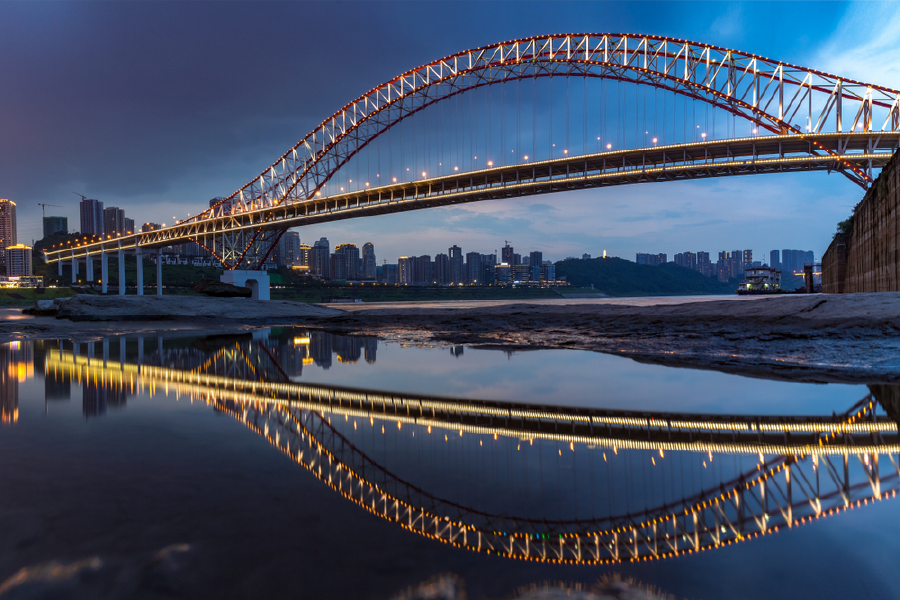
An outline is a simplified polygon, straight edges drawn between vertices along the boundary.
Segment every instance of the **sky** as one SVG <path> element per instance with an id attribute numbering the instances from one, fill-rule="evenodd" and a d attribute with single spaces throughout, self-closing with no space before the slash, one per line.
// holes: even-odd
<path id="1" fill-rule="evenodd" d="M 137 222 L 172 222 L 205 209 L 210 198 L 230 195 L 261 172 L 324 119 L 357 96 L 407 70 L 454 52 L 509 39 L 560 32 L 626 32 L 664 35 L 730 47 L 888 87 L 900 86 L 900 3 L 854 2 L 548 2 L 272 2 L 90 2 L 0 2 L 0 171 L 0 196 L 17 202 L 19 242 L 41 238 L 40 203 L 52 204 L 47 214 L 68 216 L 70 231 L 79 229 L 77 192 L 121 208 Z M 797 248 L 823 255 L 837 224 L 861 198 L 862 190 L 842 176 L 817 172 L 721 178 L 698 181 L 619 186 L 349 220 L 295 229 L 306 244 L 325 235 L 333 244 L 374 242 L 378 259 L 393 262 L 401 255 L 436 254 L 457 243 L 464 251 L 493 252 L 509 240 L 519 253 L 541 249 L 546 260 L 604 252 L 633 260 L 636 252 L 707 251 L 754 249 L 754 258 L 766 260 L 770 249 Z"/>

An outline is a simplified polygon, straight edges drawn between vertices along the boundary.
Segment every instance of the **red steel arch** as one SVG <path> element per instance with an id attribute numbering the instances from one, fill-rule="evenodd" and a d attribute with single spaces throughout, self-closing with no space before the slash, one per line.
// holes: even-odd
<path id="1" fill-rule="evenodd" d="M 479 87 L 516 80 L 561 75 L 605 78 L 656 87 L 703 101 L 741 117 L 773 133 L 802 136 L 815 142 L 815 135 L 822 132 L 873 131 L 883 116 L 881 132 L 900 133 L 900 91 L 873 85 L 731 49 L 674 38 L 645 34 L 560 34 L 507 41 L 453 54 L 409 71 L 373 89 L 346 105 L 317 127 L 256 178 L 212 208 L 189 220 L 199 220 L 311 198 L 349 159 L 379 135 L 411 115 L 439 101 Z M 870 182 L 868 175 L 857 166 L 845 162 L 844 174 L 865 188 Z M 807 125 L 791 123 L 800 114 Z M 845 115 L 853 115 L 850 127 L 845 127 Z M 819 145 L 822 154 L 835 153 Z"/>

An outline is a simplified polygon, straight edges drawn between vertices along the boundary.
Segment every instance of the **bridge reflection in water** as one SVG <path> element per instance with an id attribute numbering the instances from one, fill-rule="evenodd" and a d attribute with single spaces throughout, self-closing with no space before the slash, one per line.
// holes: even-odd
<path id="1" fill-rule="evenodd" d="M 137 352 L 127 351 L 129 342 L 119 341 L 119 361 L 84 344 L 67 344 L 45 351 L 45 377 L 131 393 L 163 394 L 203 401 L 218 411 L 231 415 L 345 498 L 411 532 L 463 548 L 520 559 L 571 564 L 653 560 L 712 549 L 766 535 L 895 496 L 900 485 L 900 437 L 895 419 L 897 388 L 874 385 L 863 399 L 849 400 L 845 414 L 825 416 L 710 415 L 574 408 L 431 397 L 294 382 L 305 362 L 325 363 L 335 353 L 341 361 L 375 360 L 376 340 L 333 336 L 319 332 L 293 331 L 279 337 L 208 338 L 179 348 L 164 347 L 161 340 L 153 352 L 146 352 L 145 340 L 133 341 Z"/>

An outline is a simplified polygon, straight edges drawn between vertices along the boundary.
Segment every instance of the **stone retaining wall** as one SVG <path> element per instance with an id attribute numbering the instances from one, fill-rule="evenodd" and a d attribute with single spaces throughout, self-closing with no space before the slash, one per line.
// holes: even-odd
<path id="1" fill-rule="evenodd" d="M 828 293 L 846 293 L 900 291 L 900 152 L 897 152 L 855 210 L 852 233 L 848 236 L 837 235 L 823 257 L 823 292 Z"/>

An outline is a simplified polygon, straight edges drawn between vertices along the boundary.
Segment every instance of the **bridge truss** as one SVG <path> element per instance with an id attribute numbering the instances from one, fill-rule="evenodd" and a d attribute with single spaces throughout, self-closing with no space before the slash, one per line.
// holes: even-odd
<path id="1" fill-rule="evenodd" d="M 113 240 L 116 248 L 161 247 L 193 240 L 206 248 L 228 269 L 259 269 L 287 227 L 322 221 L 486 199 L 509 197 L 612 184 L 798 170 L 835 170 L 865 188 L 872 182 L 872 168 L 881 166 L 900 139 L 900 92 L 730 49 L 671 38 L 622 34 L 562 34 L 503 42 L 451 55 L 407 72 L 352 101 L 323 122 L 251 182 L 202 213 L 162 230 Z M 340 193 L 325 193 L 327 184 L 360 152 L 408 118 L 458 96 L 497 84 L 557 77 L 608 80 L 659 90 L 723 111 L 770 135 L 747 140 L 722 140 L 708 145 L 700 141 L 661 148 L 641 148 L 608 154 L 564 158 L 537 165 L 521 160 L 512 168 L 490 168 L 435 177 L 424 172 L 422 179 Z M 71 249 L 48 251 L 47 260 L 78 259 Z M 345 208 L 373 205 L 377 194 L 379 209 L 350 211 Z M 94 250 L 105 253 L 111 243 L 106 240 Z M 442 199 L 433 199 L 439 185 Z M 78 247 L 74 252 L 89 252 L 90 248 Z"/>
<path id="2" fill-rule="evenodd" d="M 192 354 L 181 368 L 166 365 L 178 363 L 178 357 L 159 356 L 160 365 L 124 363 L 54 350 L 47 353 L 45 369 L 100 385 L 155 390 L 203 401 L 241 421 L 345 498 L 368 511 L 420 535 L 471 550 L 534 561 L 591 564 L 660 559 L 717 548 L 797 526 L 896 495 L 900 482 L 900 436 L 897 422 L 876 415 L 877 401 L 870 393 L 843 415 L 823 418 L 676 414 L 580 409 L 426 397 L 299 384 L 289 380 L 265 342 L 226 344 L 202 361 Z M 409 425 L 494 438 L 502 436 L 530 442 L 543 439 L 611 448 L 673 452 L 760 453 L 761 462 L 756 468 L 691 495 L 643 510 L 587 519 L 551 520 L 488 512 L 439 497 L 393 473 L 364 452 L 331 422 L 342 417 Z"/>

